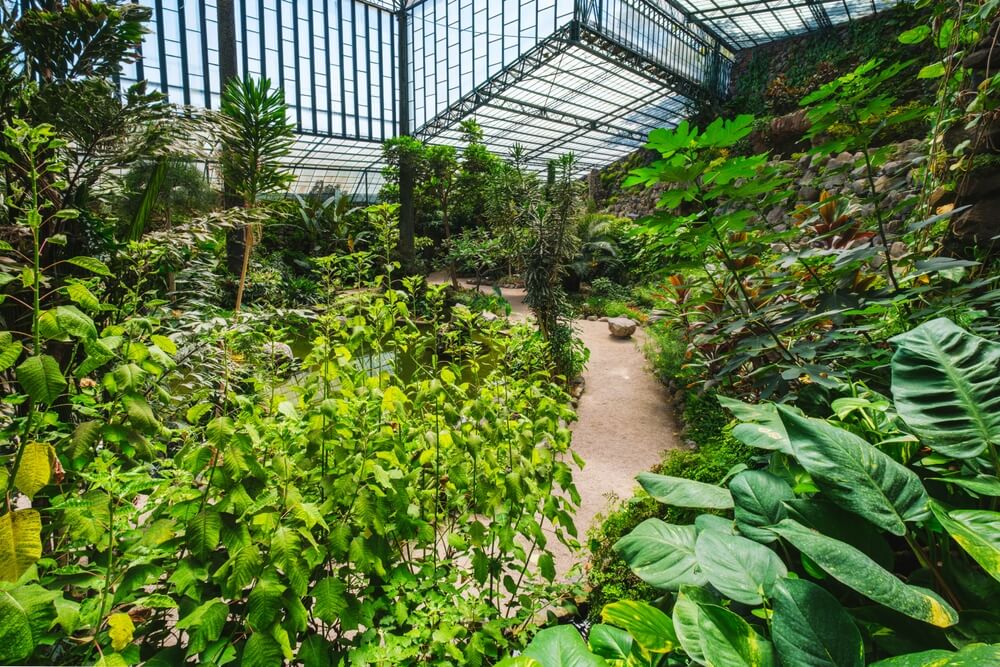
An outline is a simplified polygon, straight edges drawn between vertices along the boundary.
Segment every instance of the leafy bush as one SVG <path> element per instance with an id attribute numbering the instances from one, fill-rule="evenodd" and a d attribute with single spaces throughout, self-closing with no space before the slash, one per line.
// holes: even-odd
<path id="1" fill-rule="evenodd" d="M 629 300 L 631 296 L 631 292 L 628 288 L 618 284 L 606 277 L 594 278 L 591 284 L 590 294 L 595 297 L 620 301 L 625 301 Z"/>
<path id="2" fill-rule="evenodd" d="M 692 373 L 684 368 L 686 360 L 688 345 L 683 336 L 675 330 L 675 325 L 665 320 L 660 320 L 645 329 L 647 339 L 644 348 L 645 354 L 650 361 L 657 377 L 663 382 L 680 381 L 692 377 Z"/>
<path id="3" fill-rule="evenodd" d="M 740 441 L 767 454 L 767 468 L 740 471 L 723 485 L 652 473 L 638 476 L 643 489 L 663 504 L 688 511 L 706 509 L 691 522 L 669 523 L 650 517 L 613 547 L 644 582 L 671 596 L 671 615 L 643 603 L 620 602 L 604 607 L 601 620 L 612 626 L 598 632 L 615 636 L 615 652 L 635 655 L 637 664 L 656 665 L 660 654 L 680 654 L 699 664 L 835 664 L 926 665 L 933 661 L 985 665 L 1000 662 L 1000 618 L 992 608 L 1000 586 L 1000 517 L 995 501 L 999 494 L 1000 383 L 994 371 L 1000 360 L 1000 343 L 978 338 L 940 317 L 894 339 L 892 402 L 872 394 L 845 396 L 834 403 L 835 416 L 824 421 L 781 404 L 746 405 L 729 399 L 723 403 L 743 421 L 732 432 Z M 526 655 L 553 641 L 566 651 L 574 641 L 586 652 L 579 637 L 539 633 Z M 613 648 L 595 640 L 592 629 L 590 651 L 611 658 Z"/>

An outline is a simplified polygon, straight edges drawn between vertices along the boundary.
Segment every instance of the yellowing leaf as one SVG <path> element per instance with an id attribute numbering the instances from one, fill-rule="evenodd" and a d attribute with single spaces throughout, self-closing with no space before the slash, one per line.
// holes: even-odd
<path id="1" fill-rule="evenodd" d="M 115 613 L 108 618 L 109 636 L 112 642 L 112 647 L 117 651 L 121 651 L 132 642 L 135 627 L 133 622 L 129 615 L 124 613 Z"/>
<path id="2" fill-rule="evenodd" d="M 36 493 L 49 483 L 51 473 L 50 458 L 50 445 L 34 442 L 25 443 L 18 469 L 15 478 L 15 487 L 31 499 Z"/>
<path id="3" fill-rule="evenodd" d="M 406 396 L 398 387 L 390 386 L 384 391 L 382 399 L 382 410 L 386 412 L 394 412 L 401 411 L 406 401 Z"/>
<path id="4" fill-rule="evenodd" d="M 40 514 L 35 510 L 25 509 L 6 513 L 0 517 L 0 580 L 14 582 L 33 564 L 40 558 L 42 551 Z"/>

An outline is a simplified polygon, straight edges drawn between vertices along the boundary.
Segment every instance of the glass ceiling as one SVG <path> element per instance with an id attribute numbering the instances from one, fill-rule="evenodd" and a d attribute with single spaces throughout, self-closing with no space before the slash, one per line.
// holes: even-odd
<path id="1" fill-rule="evenodd" d="M 538 169 L 565 152 L 575 152 L 582 171 L 605 166 L 640 146 L 651 129 L 676 124 L 699 100 L 726 94 L 734 51 L 865 16 L 897 3 L 887 0 L 234 0 L 239 73 L 265 78 L 284 90 L 298 138 L 288 160 L 297 177 L 294 189 L 305 193 L 320 183 L 341 188 L 361 198 L 373 198 L 381 186 L 381 141 L 398 134 L 405 115 L 415 135 L 432 142 L 460 145 L 458 126 L 464 118 L 477 118 L 489 147 L 501 155 L 521 143 Z M 217 0 L 137 0 L 153 8 L 153 23 L 141 46 L 142 59 L 122 72 L 124 83 L 145 79 L 177 104 L 218 109 L 220 87 Z"/>

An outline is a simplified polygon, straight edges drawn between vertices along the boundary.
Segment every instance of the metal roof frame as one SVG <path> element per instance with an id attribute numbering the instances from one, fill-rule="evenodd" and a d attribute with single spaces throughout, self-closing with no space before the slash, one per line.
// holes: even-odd
<path id="1" fill-rule="evenodd" d="M 651 129 L 676 123 L 697 105 L 725 93 L 734 51 L 852 20 L 896 4 L 896 0 L 228 0 L 236 4 L 239 73 L 267 77 L 284 90 L 298 138 L 288 163 L 302 177 L 295 187 L 306 191 L 326 172 L 362 197 L 372 197 L 381 183 L 381 142 L 404 131 L 434 142 L 460 143 L 459 124 L 466 118 L 479 118 L 489 147 L 499 153 L 520 142 L 538 167 L 561 152 L 574 151 L 586 167 L 612 162 L 642 144 Z M 122 70 L 122 84 L 144 78 L 178 104 L 218 108 L 219 91 L 218 0 L 134 0 L 152 6 L 154 22 L 141 47 L 142 59 Z"/>

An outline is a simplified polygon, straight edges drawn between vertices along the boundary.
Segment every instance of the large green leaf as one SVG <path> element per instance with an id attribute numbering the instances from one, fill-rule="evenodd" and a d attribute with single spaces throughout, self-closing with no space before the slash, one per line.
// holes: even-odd
<path id="1" fill-rule="evenodd" d="M 0 663 L 7 664 L 17 664 L 29 657 L 33 651 L 35 646 L 32 633 L 30 620 L 27 612 L 21 604 L 6 591 L 0 591 Z"/>
<path id="2" fill-rule="evenodd" d="M 11 367 L 18 359 L 23 349 L 23 344 L 19 341 L 12 340 L 11 332 L 4 331 L 0 333 L 0 373 Z"/>
<path id="3" fill-rule="evenodd" d="M 26 495 L 29 499 L 33 499 L 36 493 L 49 484 L 51 473 L 51 467 L 50 458 L 52 450 L 51 445 L 35 442 L 26 442 L 22 447 L 20 462 L 14 481 L 16 488 Z"/>
<path id="4" fill-rule="evenodd" d="M 589 631 L 588 640 L 591 651 L 596 655 L 606 659 L 622 661 L 628 660 L 633 648 L 634 640 L 627 631 L 604 624 L 599 623 L 592 626 Z"/>
<path id="5" fill-rule="evenodd" d="M 753 630 L 751 626 L 738 615 L 722 607 L 714 605 L 702 605 L 698 620 L 705 665 L 712 667 L 771 667 L 777 664 L 775 659 L 772 645 Z"/>
<path id="6" fill-rule="evenodd" d="M 996 372 L 1000 365 L 1000 344 L 968 333 L 946 318 L 937 318 L 890 340 L 898 346 L 891 362 L 893 396 L 896 408 L 903 420 L 932 448 L 944 454 L 959 458 L 979 456 L 989 444 L 1000 445 L 1000 381 Z"/>
<path id="7" fill-rule="evenodd" d="M 797 579 L 781 579 L 775 587 L 772 626 L 772 636 L 777 652 L 782 664 L 800 667 L 860 667 L 864 665 L 864 648 L 860 633 L 850 616 L 833 596 L 822 588 L 808 581 Z"/>
<path id="8" fill-rule="evenodd" d="M 216 549 L 219 543 L 222 524 L 221 517 L 216 510 L 208 508 L 190 519 L 186 527 L 187 544 L 192 553 L 204 557 Z"/>
<path id="9" fill-rule="evenodd" d="M 66 388 L 66 382 L 56 360 L 48 355 L 37 355 L 26 358 L 16 369 L 16 376 L 23 389 L 36 403 L 51 404 L 56 401 Z"/>
<path id="10" fill-rule="evenodd" d="M 825 536 L 790 519 L 786 519 L 775 527 L 775 531 L 832 577 L 872 600 L 908 616 L 939 627 L 948 627 L 958 622 L 958 614 L 936 594 L 926 589 L 905 584 L 866 555 L 848 544 Z"/>
<path id="11" fill-rule="evenodd" d="M 735 417 L 742 422 L 735 427 L 732 432 L 733 437 L 748 446 L 761 449 L 780 451 L 792 455 L 791 446 L 775 405 L 770 403 L 747 404 L 730 398 L 719 396 L 718 399 L 721 405 L 732 412 Z"/>
<path id="12" fill-rule="evenodd" d="M 949 512 L 935 502 L 930 505 L 935 516 L 956 542 L 984 568 L 985 572 L 1000 581 L 1000 513 L 983 510 L 956 510 Z"/>
<path id="13" fill-rule="evenodd" d="M 282 650 L 280 645 L 271 635 L 261 632 L 254 632 L 246 642 L 240 664 L 244 667 L 273 667 L 284 664 Z"/>
<path id="14" fill-rule="evenodd" d="M 676 597 L 672 615 L 675 632 L 685 653 L 697 662 L 704 663 L 705 659 L 702 651 L 701 634 L 699 627 L 699 619 L 701 606 L 707 604 L 713 604 L 717 601 L 705 588 L 683 586 Z"/>
<path id="15" fill-rule="evenodd" d="M 638 475 L 637 479 L 645 491 L 659 502 L 669 505 L 681 507 L 715 509 L 724 510 L 733 508 L 733 500 L 728 490 L 722 487 L 686 479 L 645 472 Z"/>
<path id="16" fill-rule="evenodd" d="M 680 645 L 671 618 L 658 609 L 642 602 L 632 601 L 619 601 L 605 606 L 602 612 L 602 621 L 607 624 L 622 628 L 628 632 L 640 647 L 652 653 L 670 653 Z"/>
<path id="17" fill-rule="evenodd" d="M 321 620 L 331 624 L 335 623 L 348 606 L 348 601 L 346 595 L 347 588 L 343 582 L 332 577 L 328 577 L 319 581 L 313 588 L 311 594 L 315 601 L 313 608 L 313 615 Z"/>
<path id="18" fill-rule="evenodd" d="M 741 472 L 730 481 L 729 488 L 735 502 L 734 513 L 736 524 L 741 533 L 756 541 L 766 543 L 774 541 L 777 537 L 774 533 L 766 528 L 779 522 L 788 516 L 783 502 L 796 498 L 792 488 L 781 478 L 762 470 Z"/>
<path id="19" fill-rule="evenodd" d="M 277 581 L 273 573 L 260 577 L 247 598 L 247 621 L 251 628 L 259 632 L 267 629 L 279 616 L 282 609 L 282 595 L 286 587 Z"/>
<path id="20" fill-rule="evenodd" d="M 578 631 L 570 625 L 561 625 L 555 627 L 544 629 L 537 634 L 523 653 L 523 657 L 533 659 L 542 667 L 607 667 L 607 663 L 601 658 L 592 654 Z"/>
<path id="21" fill-rule="evenodd" d="M 785 426 L 797 460 L 810 474 L 829 499 L 894 535 L 903 535 L 906 531 L 905 522 L 921 520 L 928 516 L 928 497 L 918 476 L 910 470 L 852 433 L 821 420 L 803 417 L 779 405 L 779 413 Z"/>
<path id="22" fill-rule="evenodd" d="M 966 647 L 956 653 L 944 650 L 932 650 L 890 658 L 875 663 L 870 667 L 991 667 L 1000 664 L 1000 645 L 992 645 L 974 644 Z"/>
<path id="23" fill-rule="evenodd" d="M 807 498 L 799 498 L 785 503 L 790 518 L 829 537 L 842 541 L 860 550 L 885 569 L 893 571 L 895 554 L 885 538 L 886 534 L 867 521 L 859 521 L 856 515 L 817 495 Z"/>
<path id="24" fill-rule="evenodd" d="M 787 574 L 787 569 L 777 554 L 767 547 L 746 538 L 708 529 L 698 534 L 695 550 L 698 563 L 710 583 L 722 594 L 744 604 L 759 605 L 765 596 L 769 598 L 771 589 L 777 580 Z"/>
<path id="25" fill-rule="evenodd" d="M 25 571 L 41 557 L 42 551 L 41 528 L 41 516 L 36 509 L 21 509 L 6 512 L 0 516 L 0 581 L 17 581 Z"/>
<path id="26" fill-rule="evenodd" d="M 668 524 L 659 519 L 650 518 L 640 524 L 631 532 L 616 543 L 613 548 L 629 566 L 636 575 L 651 585 L 664 590 L 676 590 L 683 584 L 701 585 L 707 581 L 698 567 L 695 551 L 696 532 L 694 526 L 681 526 Z"/>

